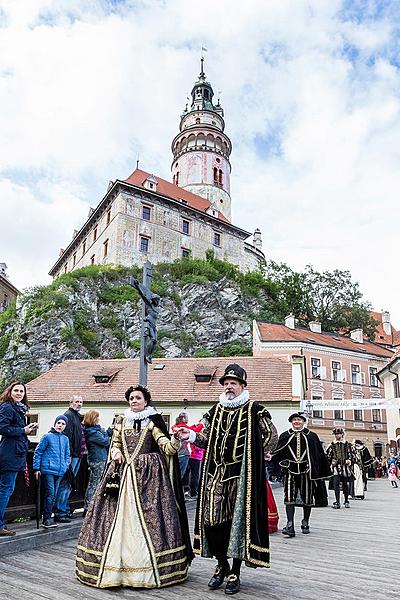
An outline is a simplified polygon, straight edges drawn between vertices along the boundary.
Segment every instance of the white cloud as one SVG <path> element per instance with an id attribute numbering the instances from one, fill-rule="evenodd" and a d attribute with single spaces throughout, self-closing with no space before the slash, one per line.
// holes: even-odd
<path id="1" fill-rule="evenodd" d="M 301 269 L 308 262 L 320 269 L 349 268 L 377 309 L 389 308 L 400 329 L 400 283 L 393 272 L 399 213 L 398 207 L 400 136 L 399 70 L 393 59 L 398 43 L 396 12 L 374 12 L 376 2 L 369 2 L 369 12 L 359 13 L 355 2 L 349 19 L 340 0 L 282 0 L 268 3 L 262 0 L 232 5 L 231 0 L 203 0 L 200 10 L 190 10 L 184 0 L 130 2 L 101 0 L 83 3 L 78 0 L 32 0 L 28 3 L 0 0 L 0 201 L 2 256 L 18 286 L 45 280 L 47 272 L 57 257 L 59 247 L 69 242 L 72 230 L 84 222 L 88 206 L 99 202 L 109 179 L 125 178 L 134 168 L 138 152 L 143 168 L 169 178 L 171 140 L 177 132 L 179 116 L 199 69 L 200 46 L 207 46 L 206 70 L 215 92 L 221 89 L 227 128 L 234 144 L 232 159 L 232 187 L 234 220 L 252 231 L 255 213 L 262 230 L 266 255 Z M 10 224 L 19 223 L 16 237 Z"/>

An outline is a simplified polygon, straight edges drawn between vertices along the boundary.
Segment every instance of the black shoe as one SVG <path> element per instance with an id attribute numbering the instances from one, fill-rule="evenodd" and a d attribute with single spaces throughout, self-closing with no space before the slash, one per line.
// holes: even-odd
<path id="1" fill-rule="evenodd" d="M 72 521 L 66 516 L 61 516 L 59 517 L 54 517 L 54 521 L 57 523 L 69 523 Z"/>
<path id="2" fill-rule="evenodd" d="M 295 530 L 293 525 L 289 526 L 288 525 L 282 529 L 282 534 L 288 537 L 295 537 Z"/>
<path id="3" fill-rule="evenodd" d="M 308 534 L 310 533 L 310 529 L 309 524 L 307 521 L 303 520 L 301 525 L 301 529 L 303 534 Z"/>
<path id="4" fill-rule="evenodd" d="M 336 502 L 334 502 L 332 506 L 333 509 L 340 509 L 340 504 L 339 504 Z"/>
<path id="5" fill-rule="evenodd" d="M 45 528 L 52 528 L 57 527 L 57 523 L 55 522 L 51 519 L 44 519 L 42 523 L 42 526 Z"/>
<path id="6" fill-rule="evenodd" d="M 236 574 L 232 573 L 227 577 L 227 582 L 225 586 L 225 594 L 232 595 L 237 593 L 240 589 L 240 579 Z"/>
<path id="7" fill-rule="evenodd" d="M 347 500 L 344 504 L 345 509 L 346 508 L 350 508 L 350 504 Z"/>
<path id="8" fill-rule="evenodd" d="M 217 565 L 214 574 L 208 583 L 208 587 L 213 590 L 218 588 L 222 585 L 226 575 L 227 575 L 228 571 L 228 565 L 227 567 L 223 567 L 219 565 Z"/>

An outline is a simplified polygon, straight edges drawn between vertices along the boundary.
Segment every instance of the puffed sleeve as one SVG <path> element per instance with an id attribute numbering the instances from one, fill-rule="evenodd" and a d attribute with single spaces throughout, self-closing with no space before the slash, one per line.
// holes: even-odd
<path id="1" fill-rule="evenodd" d="M 111 444 L 111 448 L 110 452 L 112 461 L 114 459 L 115 455 L 118 451 L 122 451 L 122 430 L 123 416 L 118 416 L 115 422 Z"/>
<path id="2" fill-rule="evenodd" d="M 262 435 L 263 439 L 264 454 L 268 454 L 272 453 L 275 448 L 277 444 L 278 438 L 278 434 L 275 426 L 272 421 L 271 416 L 268 410 L 264 407 L 258 412 L 259 424 Z"/>
<path id="3" fill-rule="evenodd" d="M 154 439 L 158 445 L 162 452 L 168 456 L 172 455 L 176 453 L 179 447 L 179 443 L 174 437 L 170 440 L 158 427 L 153 424 L 155 423 L 150 422 L 149 427 L 152 433 Z"/>

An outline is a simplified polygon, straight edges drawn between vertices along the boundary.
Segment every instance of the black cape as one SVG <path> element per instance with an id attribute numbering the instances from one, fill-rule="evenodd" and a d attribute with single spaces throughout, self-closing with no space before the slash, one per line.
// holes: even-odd
<path id="1" fill-rule="evenodd" d="M 301 431 L 305 437 L 307 448 L 307 457 L 310 467 L 310 479 L 313 481 L 329 478 L 332 476 L 330 465 L 319 438 L 315 433 L 306 428 Z M 290 429 L 282 433 L 279 437 L 277 446 L 273 453 L 273 462 L 279 464 L 288 459 L 292 460 L 293 458 L 289 451 L 289 444 L 295 435 L 295 431 Z"/>
<path id="2" fill-rule="evenodd" d="M 246 539 L 245 562 L 247 566 L 256 567 L 269 567 L 269 540 L 268 531 L 266 482 L 263 443 L 263 439 L 259 424 L 259 418 L 258 413 L 265 410 L 264 406 L 255 401 L 250 401 L 248 410 L 247 423 L 247 447 L 243 458 L 246 462 L 246 500 L 245 515 Z M 209 557 L 204 548 L 205 529 L 202 522 L 202 517 L 204 509 L 203 500 L 203 489 L 206 484 L 207 473 L 210 461 L 211 450 L 216 442 L 216 428 L 214 424 L 216 417 L 216 410 L 218 405 L 214 405 L 208 414 L 211 423 L 210 434 L 203 461 L 195 522 L 194 539 L 194 549 L 196 554 Z"/>

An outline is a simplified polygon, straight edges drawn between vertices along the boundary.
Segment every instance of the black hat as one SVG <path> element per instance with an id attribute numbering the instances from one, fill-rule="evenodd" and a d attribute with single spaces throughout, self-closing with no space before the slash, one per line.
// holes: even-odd
<path id="1" fill-rule="evenodd" d="M 335 428 L 332 430 L 332 434 L 340 434 L 344 435 L 344 431 L 343 428 L 341 428 L 337 427 L 339 428 Z"/>
<path id="2" fill-rule="evenodd" d="M 228 365 L 225 370 L 224 374 L 219 380 L 220 384 L 223 386 L 225 379 L 229 378 L 236 379 L 245 386 L 247 386 L 247 374 L 245 370 L 237 364 L 233 363 Z"/>
<path id="3" fill-rule="evenodd" d="M 289 422 L 292 422 L 293 419 L 297 417 L 297 418 L 301 418 L 305 423 L 307 420 L 307 418 L 304 412 L 298 411 L 300 412 L 296 412 L 290 415 L 288 419 Z"/>

